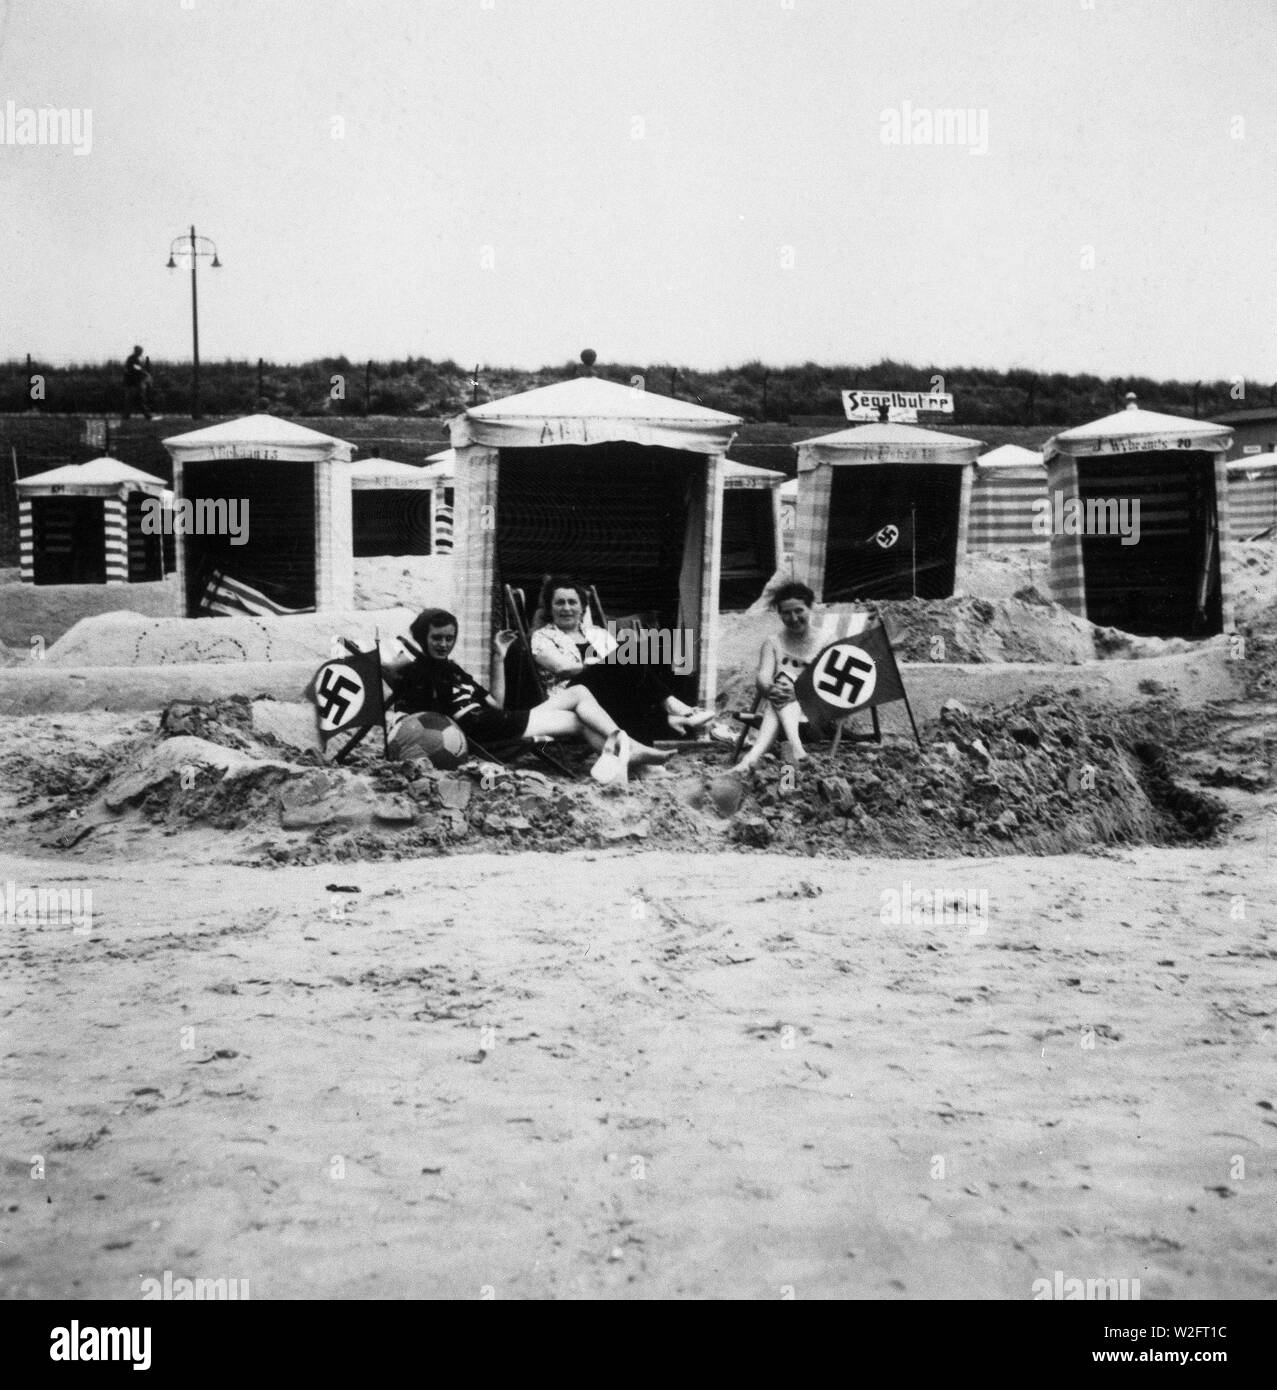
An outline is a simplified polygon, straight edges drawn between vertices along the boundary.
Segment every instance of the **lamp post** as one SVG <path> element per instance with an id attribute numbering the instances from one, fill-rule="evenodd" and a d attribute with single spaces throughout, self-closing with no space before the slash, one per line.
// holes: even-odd
<path id="1" fill-rule="evenodd" d="M 200 419 L 199 398 L 199 348 L 198 325 L 197 272 L 198 261 L 202 257 L 211 257 L 211 268 L 221 268 L 215 244 L 209 238 L 197 237 L 193 224 L 188 233 L 173 239 L 167 266 L 170 270 L 178 268 L 176 257 L 181 256 L 189 257 L 190 262 L 193 347 L 193 368 L 191 398 L 191 419 Z"/>

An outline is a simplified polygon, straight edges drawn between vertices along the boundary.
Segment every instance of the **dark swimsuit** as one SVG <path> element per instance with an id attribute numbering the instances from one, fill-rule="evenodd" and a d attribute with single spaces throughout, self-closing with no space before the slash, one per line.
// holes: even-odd
<path id="1" fill-rule="evenodd" d="M 417 659 L 407 670 L 399 688 L 398 705 L 407 713 L 430 712 L 442 714 L 454 720 L 464 733 L 481 742 L 492 742 L 521 739 L 525 736 L 530 710 L 499 710 L 487 704 L 489 692 L 455 662 Z"/>

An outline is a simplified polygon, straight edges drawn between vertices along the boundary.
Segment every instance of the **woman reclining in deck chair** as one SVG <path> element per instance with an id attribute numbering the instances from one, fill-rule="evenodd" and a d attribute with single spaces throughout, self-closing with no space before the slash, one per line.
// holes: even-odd
<path id="1" fill-rule="evenodd" d="M 493 695 L 449 658 L 459 635 L 456 617 L 442 609 L 426 609 L 412 622 L 409 633 L 423 655 L 394 658 L 383 663 L 383 675 L 396 691 L 397 703 L 408 716 L 395 729 L 389 740 L 390 756 L 400 760 L 419 756 L 421 727 L 412 715 L 425 712 L 442 714 L 454 720 L 464 733 L 481 743 L 580 735 L 601 755 L 591 772 L 597 781 L 608 782 L 625 777 L 629 764 L 664 763 L 672 755 L 632 740 L 602 708 L 587 689 L 579 686 L 556 692 L 532 709 L 504 710 L 504 657 L 515 634 L 501 631 L 493 637 Z"/>
<path id="2" fill-rule="evenodd" d="M 651 740 L 672 733 L 682 736 L 700 729 L 713 720 L 715 714 L 691 707 L 670 692 L 671 671 L 665 666 L 649 664 L 619 665 L 607 660 L 618 644 L 608 631 L 589 622 L 587 589 L 566 576 L 549 576 L 543 585 L 531 635 L 531 651 L 547 690 L 553 693 L 581 686 L 591 691 L 600 705 L 627 728 Z"/>

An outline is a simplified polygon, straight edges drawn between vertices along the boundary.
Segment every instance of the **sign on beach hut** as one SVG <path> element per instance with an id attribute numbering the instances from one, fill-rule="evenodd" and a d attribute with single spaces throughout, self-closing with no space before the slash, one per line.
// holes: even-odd
<path id="1" fill-rule="evenodd" d="M 503 583 L 535 591 L 547 573 L 568 573 L 596 586 L 609 615 L 644 614 L 649 625 L 689 633 L 695 658 L 694 695 L 699 704 L 712 700 L 717 678 L 717 603 L 720 575 L 721 505 L 724 457 L 741 422 L 738 417 L 594 377 L 581 377 L 471 408 L 450 423 L 456 455 L 456 482 L 460 663 L 482 679 L 489 671 L 491 638 Z"/>
<path id="2" fill-rule="evenodd" d="M 295 423 L 265 414 L 220 423 L 163 440 L 174 464 L 175 511 L 187 519 L 177 536 L 177 560 L 188 616 L 202 616 L 214 611 L 209 595 L 231 588 L 257 611 L 278 613 L 352 608 L 354 593 L 350 480 L 341 467 L 351 461 L 353 445 Z"/>
<path id="3" fill-rule="evenodd" d="M 869 424 L 806 440 L 798 445 L 798 505 L 792 571 L 828 603 L 861 599 L 940 598 L 960 591 L 962 565 L 966 550 L 973 464 L 983 442 L 901 423 Z"/>
<path id="4" fill-rule="evenodd" d="M 1226 558 L 1230 544 L 1226 455 L 1233 433 L 1226 426 L 1140 410 L 1132 393 L 1124 410 L 1053 436 L 1044 447 L 1049 495 L 1042 513 L 1050 534 L 1050 583 L 1056 602 L 1090 621 L 1144 636 L 1208 636 L 1232 626 L 1232 606 Z"/>
<path id="5" fill-rule="evenodd" d="M 160 521 L 168 493 L 165 481 L 106 455 L 78 465 L 68 465 L 17 480 L 21 582 L 37 585 L 120 583 L 162 581 L 164 574 L 163 526 Z"/>

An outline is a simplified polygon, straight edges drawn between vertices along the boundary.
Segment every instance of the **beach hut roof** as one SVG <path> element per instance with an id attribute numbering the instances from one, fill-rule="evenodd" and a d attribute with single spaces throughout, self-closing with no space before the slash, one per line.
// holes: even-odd
<path id="1" fill-rule="evenodd" d="M 728 487 L 769 487 L 786 477 L 783 472 L 746 464 L 730 459 L 723 462 L 724 485 Z"/>
<path id="2" fill-rule="evenodd" d="M 16 485 L 19 489 L 58 487 L 71 491 L 93 489 L 116 488 L 133 483 L 146 490 L 163 489 L 167 486 L 162 479 L 109 456 L 103 456 L 81 464 L 66 465 L 38 474 L 18 479 Z"/>
<path id="3" fill-rule="evenodd" d="M 1202 450 L 1220 453 L 1228 448 L 1232 438 L 1231 428 L 1208 421 L 1183 418 L 1139 409 L 1133 395 L 1129 395 L 1124 409 L 1090 423 L 1064 431 L 1048 440 L 1043 450 L 1047 460 L 1060 453 L 1072 457 L 1177 450 Z"/>
<path id="4" fill-rule="evenodd" d="M 233 459 L 260 459 L 268 461 L 349 461 L 355 451 L 350 443 L 279 417 L 258 414 L 220 423 L 164 439 L 163 443 L 175 460 Z"/>
<path id="5" fill-rule="evenodd" d="M 891 463 L 910 464 L 949 464 L 962 465 L 972 463 L 984 447 L 983 441 L 899 423 L 877 422 L 854 427 L 806 440 L 798 444 L 799 468 L 804 471 L 822 463 L 864 465 Z"/>
<path id="6" fill-rule="evenodd" d="M 381 457 L 371 457 L 353 462 L 348 467 L 352 487 L 356 489 L 395 489 L 428 488 L 433 485 L 427 469 Z"/>
<path id="7" fill-rule="evenodd" d="M 449 424 L 454 448 L 475 444 L 488 447 L 537 447 L 625 442 L 703 453 L 725 453 L 741 421 L 739 417 L 595 377 L 584 377 L 553 384 L 468 409 Z"/>
<path id="8" fill-rule="evenodd" d="M 1009 443 L 997 447 L 980 457 L 977 461 L 979 469 L 1042 467 L 1045 461 L 1042 453 L 1014 444 Z"/>
<path id="9" fill-rule="evenodd" d="M 1265 474 L 1277 471 L 1277 452 L 1270 451 L 1252 455 L 1246 455 L 1228 462 L 1227 467 L 1227 474 L 1230 479 L 1255 474 Z"/>

